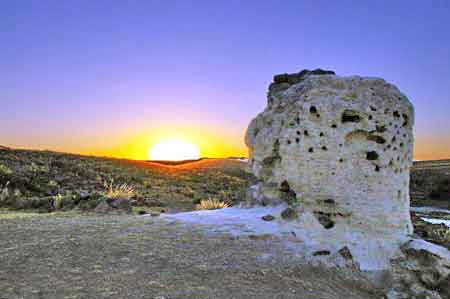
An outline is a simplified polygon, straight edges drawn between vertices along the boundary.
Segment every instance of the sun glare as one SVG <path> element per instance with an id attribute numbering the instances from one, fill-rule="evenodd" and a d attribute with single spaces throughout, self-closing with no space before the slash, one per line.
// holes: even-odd
<path id="1" fill-rule="evenodd" d="M 168 140 L 164 140 L 152 146 L 148 152 L 150 160 L 178 161 L 185 160 L 192 160 L 199 159 L 200 156 L 199 149 L 194 145 L 179 139 L 170 139 Z"/>

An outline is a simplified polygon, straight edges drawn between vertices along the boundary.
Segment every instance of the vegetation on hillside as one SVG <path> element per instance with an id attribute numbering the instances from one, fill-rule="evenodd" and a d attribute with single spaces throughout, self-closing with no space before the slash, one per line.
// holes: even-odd
<path id="1" fill-rule="evenodd" d="M 162 210 L 194 210 L 196 204 L 213 197 L 231 204 L 235 203 L 240 199 L 244 198 L 246 187 L 254 181 L 254 177 L 246 171 L 245 163 L 224 159 L 208 159 L 181 165 L 169 166 L 151 162 L 84 156 L 46 151 L 12 150 L 5 148 L 0 148 L 0 207 L 6 207 L 16 209 L 38 209 L 42 211 L 51 211 L 58 207 L 65 209 L 79 208 L 86 210 L 93 209 L 101 197 L 117 197 L 129 199 L 134 206 L 153 207 Z"/>

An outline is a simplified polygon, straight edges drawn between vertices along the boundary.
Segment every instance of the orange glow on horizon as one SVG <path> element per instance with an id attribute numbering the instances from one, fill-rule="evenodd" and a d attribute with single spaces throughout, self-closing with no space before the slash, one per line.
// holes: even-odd
<path id="1" fill-rule="evenodd" d="M 200 158 L 221 158 L 233 156 L 247 156 L 248 151 L 243 140 L 243 136 L 236 136 L 236 134 L 223 129 L 212 128 L 208 129 L 204 128 L 180 126 L 175 126 L 167 128 L 162 127 L 155 129 L 150 129 L 133 135 L 123 132 L 117 135 L 124 137 L 112 136 L 106 139 L 112 140 L 107 142 L 103 139 L 101 144 L 91 144 L 89 148 L 85 148 L 81 151 L 86 154 L 138 160 L 142 160 L 155 159 L 148 149 L 153 149 L 156 145 L 169 140 L 176 140 L 181 141 L 185 144 L 189 144 L 194 146 L 199 151 L 193 155 L 193 148 L 189 149 L 192 157 L 197 156 Z M 105 144 L 110 146 L 105 149 Z M 176 154 L 181 156 L 181 153 Z"/>

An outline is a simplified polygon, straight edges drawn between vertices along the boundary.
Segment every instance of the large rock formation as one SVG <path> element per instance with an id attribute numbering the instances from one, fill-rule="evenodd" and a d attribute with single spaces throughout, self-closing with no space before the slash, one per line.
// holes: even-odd
<path id="1" fill-rule="evenodd" d="M 349 77 L 336 76 L 332 71 L 315 70 L 311 71 L 305 70 L 300 73 L 277 75 L 269 87 L 267 108 L 251 122 L 246 134 L 246 142 L 248 146 L 251 169 L 260 182 L 251 188 L 251 200 L 255 203 L 267 205 L 285 202 L 297 211 L 300 218 L 310 219 L 309 224 L 317 234 L 329 230 L 349 233 L 357 231 L 369 234 L 387 234 L 397 236 L 405 236 L 413 232 L 409 211 L 409 170 L 412 163 L 414 110 L 407 97 L 394 86 L 379 78 L 353 76 Z"/>
<path id="2" fill-rule="evenodd" d="M 410 101 L 395 86 L 377 78 L 353 76 L 349 77 L 336 76 L 332 71 L 317 70 L 313 71 L 304 70 L 300 73 L 277 75 L 269 88 L 267 108 L 251 122 L 246 134 L 246 142 L 249 148 L 250 167 L 260 181 L 249 189 L 249 205 L 274 205 L 270 219 L 276 221 L 281 229 L 289 231 L 301 241 L 302 247 L 310 249 L 313 261 L 319 256 L 324 261 L 345 268 L 364 270 L 374 282 L 386 290 L 388 298 L 441 298 L 449 295 L 450 271 L 450 252 L 446 249 L 422 240 L 412 239 L 412 225 L 410 216 L 409 173 L 412 163 L 414 111 Z"/>

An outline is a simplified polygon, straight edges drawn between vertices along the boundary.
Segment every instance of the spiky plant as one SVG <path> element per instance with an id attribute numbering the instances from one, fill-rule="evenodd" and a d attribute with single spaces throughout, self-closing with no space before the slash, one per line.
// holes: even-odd
<path id="1" fill-rule="evenodd" d="M 210 198 L 206 200 L 201 200 L 199 204 L 196 205 L 196 209 L 199 210 L 210 210 L 226 208 L 230 207 L 231 206 L 227 203 L 219 200 L 215 198 Z"/>
<path id="2" fill-rule="evenodd" d="M 134 188 L 131 186 L 125 183 L 121 184 L 114 184 L 113 180 L 112 179 L 109 183 L 106 181 L 104 182 L 105 192 L 104 190 L 104 195 L 109 198 L 120 198 L 129 199 L 134 196 L 135 192 Z"/>

